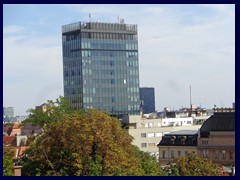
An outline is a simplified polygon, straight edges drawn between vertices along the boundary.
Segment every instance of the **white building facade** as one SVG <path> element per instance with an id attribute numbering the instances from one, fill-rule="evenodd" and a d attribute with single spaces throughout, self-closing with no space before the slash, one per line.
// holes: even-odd
<path id="1" fill-rule="evenodd" d="M 141 150 L 145 152 L 149 152 L 152 156 L 155 156 L 158 160 L 159 154 L 159 150 L 157 146 L 160 141 L 161 141 L 162 137 L 165 134 L 176 131 L 183 130 L 196 130 L 200 129 L 201 125 L 194 125 L 194 117 L 178 118 L 171 118 L 153 119 L 149 119 L 143 118 L 139 115 L 135 115 L 133 116 L 127 116 L 121 121 L 125 124 L 129 125 L 128 131 L 130 135 L 134 137 L 134 139 L 132 143 L 137 146 Z M 202 118 L 206 119 L 210 116 L 208 116 Z"/>

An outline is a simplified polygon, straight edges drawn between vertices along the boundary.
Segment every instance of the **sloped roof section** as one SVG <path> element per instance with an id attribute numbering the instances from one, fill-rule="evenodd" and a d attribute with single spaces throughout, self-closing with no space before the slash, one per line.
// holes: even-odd
<path id="1" fill-rule="evenodd" d="M 164 135 L 161 140 L 157 146 L 197 146 L 197 142 L 198 130 L 179 130 L 181 131 L 177 131 L 169 133 Z M 184 144 L 183 142 L 184 139 Z"/>
<path id="2" fill-rule="evenodd" d="M 11 145 L 12 145 L 12 146 L 16 144 L 16 136 L 3 136 L 3 142 L 6 146 Z"/>
<path id="3" fill-rule="evenodd" d="M 17 123 L 15 123 L 12 128 L 13 129 L 20 129 L 21 128 L 21 124 Z"/>
<path id="4" fill-rule="evenodd" d="M 210 133 L 210 131 L 235 131 L 235 112 L 217 112 L 205 121 L 200 129 L 200 133 L 201 137 L 207 137 Z"/>

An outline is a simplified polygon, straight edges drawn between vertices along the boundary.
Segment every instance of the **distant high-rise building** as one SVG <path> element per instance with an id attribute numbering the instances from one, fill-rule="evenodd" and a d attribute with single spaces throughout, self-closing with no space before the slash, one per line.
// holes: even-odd
<path id="1" fill-rule="evenodd" d="M 155 97 L 154 88 L 150 87 L 144 87 L 140 88 L 140 98 L 142 106 L 142 110 L 144 114 L 146 114 L 150 113 L 155 112 Z"/>
<path id="2" fill-rule="evenodd" d="M 13 117 L 14 115 L 14 108 L 12 107 L 3 107 L 3 116 L 6 117 Z"/>
<path id="3" fill-rule="evenodd" d="M 64 95 L 69 100 L 70 104 L 73 109 L 87 109 L 92 108 L 109 112 L 113 115 L 134 114 L 140 114 L 139 83 L 138 47 L 137 29 L 137 25 L 132 25 L 124 24 L 124 20 L 119 23 L 79 22 L 62 26 L 62 38 L 63 60 Z"/>

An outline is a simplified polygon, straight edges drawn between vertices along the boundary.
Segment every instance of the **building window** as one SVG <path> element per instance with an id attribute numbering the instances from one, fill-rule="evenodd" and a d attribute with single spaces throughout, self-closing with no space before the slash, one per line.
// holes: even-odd
<path id="1" fill-rule="evenodd" d="M 149 127 L 153 127 L 153 123 L 149 123 Z"/>
<path id="2" fill-rule="evenodd" d="M 156 137 L 162 137 L 162 133 L 156 133 Z"/>
<path id="3" fill-rule="evenodd" d="M 188 154 L 188 151 L 185 151 L 185 156 L 189 155 Z"/>
<path id="4" fill-rule="evenodd" d="M 181 156 L 181 151 L 178 151 L 178 156 Z"/>
<path id="5" fill-rule="evenodd" d="M 219 151 L 217 150 L 216 149 L 214 155 L 216 160 L 217 159 L 219 158 Z"/>
<path id="6" fill-rule="evenodd" d="M 146 133 L 141 133 L 141 137 L 143 138 L 146 138 Z"/>
<path id="7" fill-rule="evenodd" d="M 185 145 L 185 139 L 181 139 L 181 144 L 184 145 Z"/>
<path id="8" fill-rule="evenodd" d="M 208 145 L 208 140 L 202 140 L 202 144 L 204 145 Z"/>
<path id="9" fill-rule="evenodd" d="M 196 139 L 192 139 L 192 143 L 193 145 L 197 143 L 197 140 Z"/>
<path id="10" fill-rule="evenodd" d="M 174 151 L 171 151 L 171 157 L 173 160 L 174 156 Z"/>
<path id="11" fill-rule="evenodd" d="M 162 157 L 165 158 L 166 158 L 166 152 L 164 151 L 162 151 Z"/>
<path id="12" fill-rule="evenodd" d="M 203 158 L 208 158 L 209 156 L 209 151 L 207 150 L 203 150 Z"/>
<path id="13" fill-rule="evenodd" d="M 147 137 L 150 138 L 154 137 L 154 133 L 148 133 Z"/>
<path id="14" fill-rule="evenodd" d="M 148 127 L 148 123 L 145 123 L 145 127 Z"/>
<path id="15" fill-rule="evenodd" d="M 148 147 L 147 146 L 147 143 L 141 143 L 141 147 L 144 148 Z"/>
<path id="16" fill-rule="evenodd" d="M 233 159 L 234 155 L 233 151 L 229 151 L 229 159 Z"/>
<path id="17" fill-rule="evenodd" d="M 157 126 L 160 127 L 161 125 L 161 123 L 157 123 Z"/>
<path id="18" fill-rule="evenodd" d="M 226 151 L 224 149 L 222 152 L 222 159 L 226 159 Z"/>
<path id="19" fill-rule="evenodd" d="M 155 143 L 148 143 L 148 147 L 155 147 Z"/>
<path id="20" fill-rule="evenodd" d="M 191 124 L 191 121 L 187 121 L 187 124 Z"/>

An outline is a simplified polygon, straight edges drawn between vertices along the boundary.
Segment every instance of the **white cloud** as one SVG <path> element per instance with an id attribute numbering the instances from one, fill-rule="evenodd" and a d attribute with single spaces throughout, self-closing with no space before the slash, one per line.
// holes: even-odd
<path id="1" fill-rule="evenodd" d="M 117 16 L 125 19 L 125 23 L 138 24 L 140 80 L 141 86 L 148 86 L 155 87 L 156 103 L 157 110 L 162 110 L 164 106 L 175 106 L 176 109 L 182 106 L 189 106 L 189 86 L 192 85 L 193 93 L 193 103 L 197 104 L 202 103 L 203 106 L 210 107 L 220 99 L 227 105 L 233 102 L 235 98 L 235 18 L 234 6 L 224 5 L 160 5 L 156 4 L 140 5 L 86 5 L 82 4 L 80 5 L 62 5 L 67 8 L 65 10 L 75 14 L 67 18 L 63 17 L 61 21 L 70 23 L 69 19 L 76 21 L 89 21 L 88 16 L 91 12 L 91 20 L 95 21 L 99 20 L 103 22 L 117 22 Z M 24 34 L 22 26 L 12 26 L 4 27 L 4 37 L 3 46 L 4 52 L 3 56 L 4 74 L 4 102 L 11 102 L 10 107 L 15 101 L 19 101 L 19 108 L 26 97 L 32 100 L 28 102 L 28 106 L 40 104 L 48 97 L 53 99 L 63 92 L 62 87 L 62 57 L 60 32 L 54 36 L 40 36 L 32 29 L 28 28 L 28 34 Z M 52 23 L 42 19 L 35 20 L 41 24 L 47 23 L 49 27 Z M 56 86 L 60 83 L 60 87 Z"/>
<path id="2" fill-rule="evenodd" d="M 158 7 L 145 7 L 147 8 L 143 8 L 143 12 L 144 11 L 147 13 L 160 15 L 164 10 L 162 8 Z"/>
<path id="3" fill-rule="evenodd" d="M 5 34 L 9 34 L 21 32 L 24 28 L 20 26 L 14 25 L 8 25 L 10 26 L 3 27 L 3 33 Z"/>
<path id="4" fill-rule="evenodd" d="M 232 4 L 228 5 L 230 4 L 199 4 L 199 6 L 205 7 L 213 9 L 217 11 L 224 11 L 224 12 L 228 10 L 230 8 L 232 8 Z"/>
<path id="5" fill-rule="evenodd" d="M 25 112 L 29 108 L 34 108 L 34 106 L 46 102 L 47 98 L 53 99 L 63 94 L 62 84 L 62 74 L 61 39 L 59 36 L 33 37 L 27 37 L 26 35 L 10 36 L 4 37 L 3 44 L 4 48 L 3 53 L 3 70 L 4 92 L 4 104 L 9 103 L 8 105 L 15 104 L 16 113 L 19 112 Z M 26 101 L 27 103 L 22 103 Z M 51 94 L 51 97 L 48 95 Z"/>

